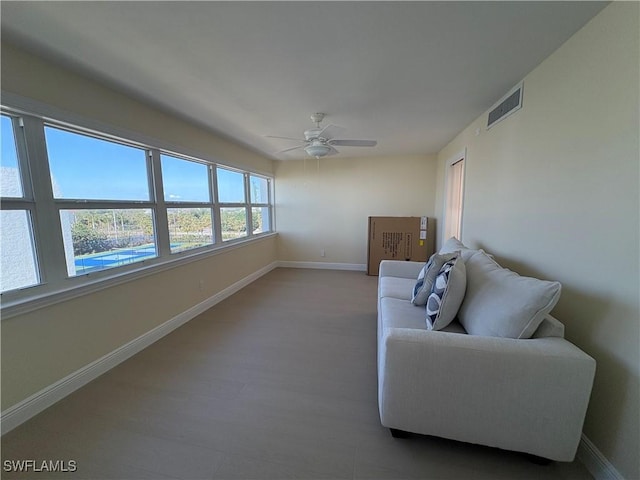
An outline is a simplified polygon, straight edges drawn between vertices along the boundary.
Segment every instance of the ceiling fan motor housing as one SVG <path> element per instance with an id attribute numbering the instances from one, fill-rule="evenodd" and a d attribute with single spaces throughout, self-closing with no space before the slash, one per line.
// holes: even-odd
<path id="1" fill-rule="evenodd" d="M 323 129 L 318 127 L 319 128 L 314 128 L 306 130 L 304 134 L 306 140 L 309 141 L 319 138 L 319 134 L 321 133 Z"/>

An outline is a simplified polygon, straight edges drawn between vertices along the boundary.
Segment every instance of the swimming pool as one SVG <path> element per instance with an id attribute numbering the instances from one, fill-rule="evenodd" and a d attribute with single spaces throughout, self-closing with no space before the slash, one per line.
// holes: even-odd
<path id="1" fill-rule="evenodd" d="M 86 274 L 94 271 L 106 269 L 142 261 L 151 258 L 157 257 L 157 250 L 155 244 L 148 244 L 135 247 L 112 250 L 78 257 L 74 261 L 76 275 Z"/>

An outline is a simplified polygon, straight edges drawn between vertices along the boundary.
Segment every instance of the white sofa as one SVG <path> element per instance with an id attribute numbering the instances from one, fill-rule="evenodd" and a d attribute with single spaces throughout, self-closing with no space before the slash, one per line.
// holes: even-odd
<path id="1" fill-rule="evenodd" d="M 429 330 L 425 318 L 425 307 L 411 304 L 412 292 L 419 273 L 425 264 L 421 262 L 381 261 L 379 275 L 378 306 L 378 397 L 381 422 L 397 437 L 407 431 L 527 453 L 548 460 L 573 461 L 578 446 L 595 373 L 595 360 L 564 338 L 564 325 L 548 314 L 559 295 L 559 285 L 520 276 L 487 261 L 484 252 L 470 249 L 451 238 L 440 252 L 458 250 L 466 266 L 466 290 L 456 319 L 440 331 Z M 538 321 L 526 325 L 532 331 L 517 338 L 484 334 L 478 322 L 491 324 L 498 317 L 509 320 L 509 309 L 519 302 L 517 288 L 530 292 L 530 281 L 542 282 L 542 286 L 558 288 L 555 299 L 540 309 L 524 303 L 522 309 L 533 308 Z M 496 285 L 504 290 L 505 298 L 489 292 L 494 274 L 501 277 Z M 476 334 L 467 334 L 464 324 Z M 487 320 L 486 312 L 497 312 Z M 506 278 L 508 285 L 499 285 Z"/>

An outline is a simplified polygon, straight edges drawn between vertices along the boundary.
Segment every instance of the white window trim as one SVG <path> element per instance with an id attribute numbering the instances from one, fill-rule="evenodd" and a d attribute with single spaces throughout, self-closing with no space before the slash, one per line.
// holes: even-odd
<path id="1" fill-rule="evenodd" d="M 157 187 L 149 202 L 116 202 L 93 201 L 89 202 L 53 198 L 52 191 L 46 200 L 35 202 L 31 190 L 32 181 L 36 192 L 51 190 L 48 165 L 30 166 L 31 181 L 25 177 L 24 198 L 3 200 L 3 205 L 11 209 L 26 208 L 39 215 L 39 221 L 34 223 L 34 236 L 38 246 L 36 255 L 39 268 L 40 285 L 4 292 L 2 296 L 2 319 L 6 319 L 71 299 L 196 261 L 275 236 L 275 216 L 273 200 L 274 179 L 272 174 L 249 167 L 237 165 L 230 166 L 209 155 L 173 145 L 167 142 L 82 117 L 38 101 L 7 92 L 2 91 L 2 104 L 11 116 L 24 115 L 25 122 L 37 122 L 71 130 L 145 149 L 151 152 L 149 182 Z M 58 212 L 63 206 L 109 204 L 111 208 L 125 208 L 127 204 L 132 207 L 155 209 L 157 217 L 166 217 L 166 208 L 174 207 L 171 203 L 165 203 L 163 194 L 156 189 L 162 186 L 159 166 L 161 153 L 205 164 L 214 172 L 217 166 L 242 172 L 247 179 L 250 174 L 268 179 L 270 187 L 269 196 L 270 220 L 270 231 L 254 234 L 248 231 L 245 237 L 221 242 L 219 228 L 214 227 L 215 239 L 214 244 L 170 254 L 170 246 L 161 237 L 163 232 L 156 230 L 157 257 L 139 262 L 67 278 L 63 282 L 56 278 L 52 285 L 47 285 L 49 280 L 60 276 L 62 271 L 66 272 L 62 242 L 42 242 L 43 232 L 37 233 L 36 229 L 52 232 L 61 229 Z M 216 192 L 212 191 L 212 204 L 208 204 L 219 218 L 219 205 Z M 251 213 L 250 192 L 245 188 L 247 215 L 249 222 Z M 25 139 L 28 145 L 45 145 L 44 139 Z M 30 134 L 44 135 L 44 128 L 26 129 Z M 212 190 L 218 189 L 214 174 L 211 185 Z M 19 155 L 19 161 L 24 162 L 24 155 Z M 43 151 L 36 155 L 46 156 Z M 175 207 L 187 207 L 181 204 Z"/>

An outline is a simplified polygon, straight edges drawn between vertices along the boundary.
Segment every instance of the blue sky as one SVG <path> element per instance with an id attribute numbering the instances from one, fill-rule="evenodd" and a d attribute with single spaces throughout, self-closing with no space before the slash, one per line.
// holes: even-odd
<path id="1" fill-rule="evenodd" d="M 149 190 L 146 169 L 146 159 L 144 150 L 72 133 L 46 126 L 45 130 L 50 168 L 54 184 L 54 194 L 57 198 L 103 200 L 149 200 Z"/>
<path id="2" fill-rule="evenodd" d="M 145 150 L 80 135 L 53 128 L 47 126 L 46 131 L 47 148 L 51 172 L 59 191 L 58 198 L 66 198 L 116 200 L 149 200 Z M 208 174 L 206 165 L 180 159 L 167 155 L 161 155 L 164 195 L 166 201 L 183 202 L 209 202 Z M 220 187 L 220 198 L 236 198 L 228 201 L 244 201 L 242 174 L 226 170 L 218 169 L 218 180 Z"/>
<path id="3" fill-rule="evenodd" d="M 98 200 L 143 201 L 150 200 L 147 172 L 146 150 L 70 132 L 47 126 L 45 132 L 50 169 L 54 185 L 55 198 Z M 163 154 L 161 160 L 165 202 L 209 202 L 208 165 L 185 160 Z M 220 202 L 244 203 L 244 178 L 242 173 L 222 168 L 217 168 Z M 17 160 L 11 121 L 8 117 L 2 116 L 2 150 L 1 165 L 8 167 L 17 167 Z M 252 183 L 266 188 L 266 181 L 257 177 L 251 177 Z"/>

